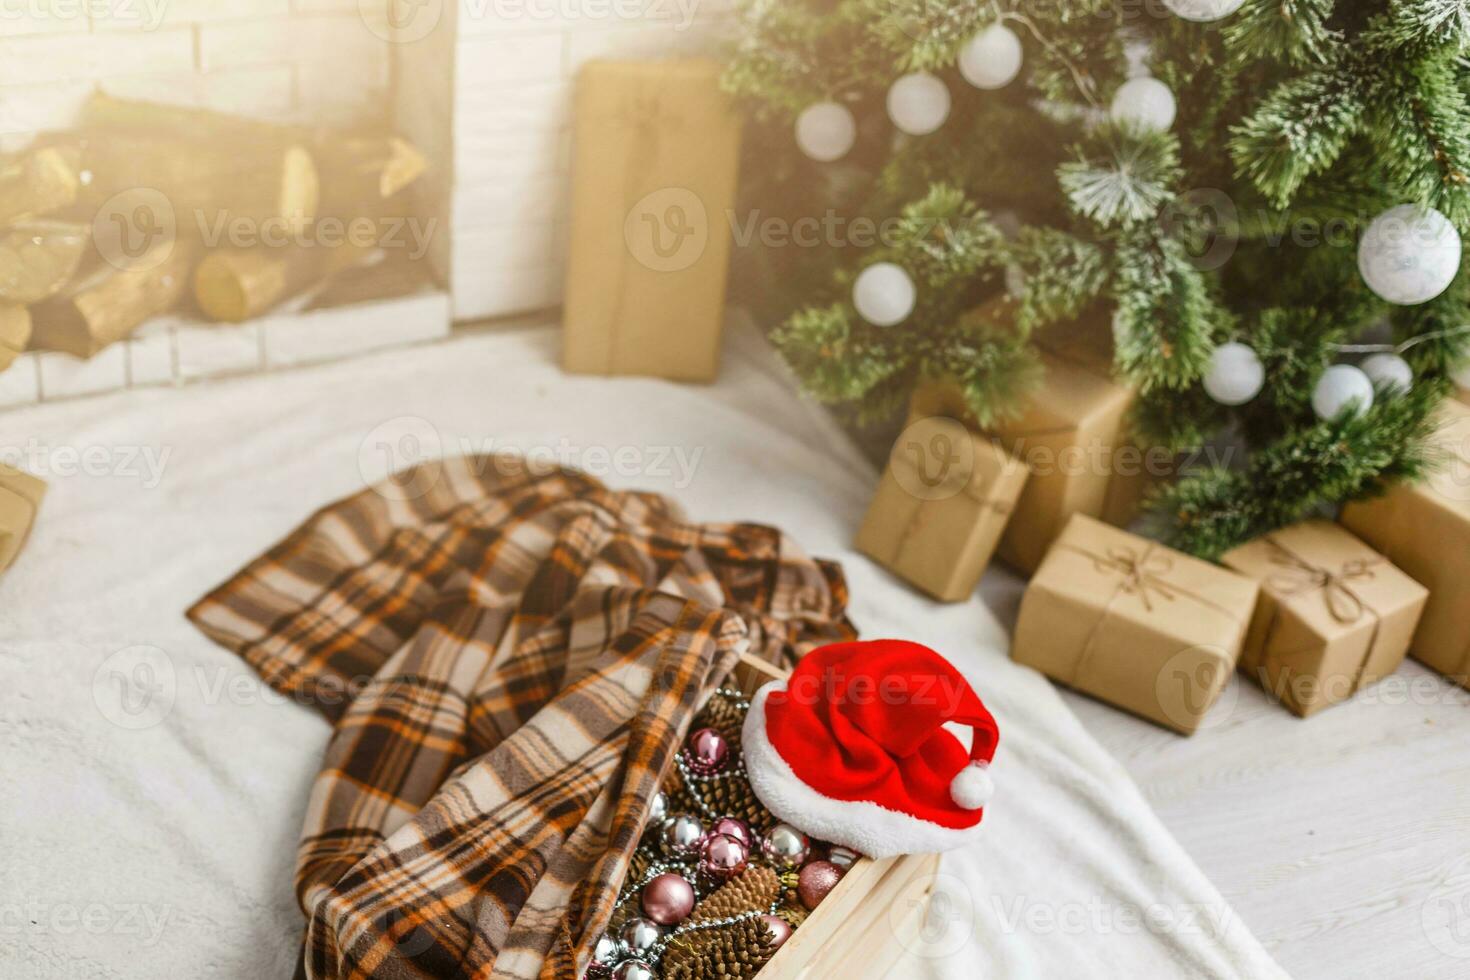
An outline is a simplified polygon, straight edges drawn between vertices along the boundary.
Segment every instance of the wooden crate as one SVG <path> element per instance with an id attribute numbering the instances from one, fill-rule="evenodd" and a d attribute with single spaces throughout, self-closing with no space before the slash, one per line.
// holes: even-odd
<path id="1" fill-rule="evenodd" d="M 884 977 L 906 953 L 900 935 L 918 933 L 939 868 L 939 854 L 901 856 L 877 860 L 864 858 L 855 863 L 831 892 L 759 973 L 758 980 L 816 980 L 828 977 L 856 980 Z M 743 655 L 728 683 L 748 696 L 769 681 L 783 678 L 786 673 L 757 657 Z"/>

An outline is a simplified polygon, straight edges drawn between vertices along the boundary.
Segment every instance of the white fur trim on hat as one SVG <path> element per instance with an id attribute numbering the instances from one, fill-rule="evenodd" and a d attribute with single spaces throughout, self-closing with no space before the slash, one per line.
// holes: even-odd
<path id="1" fill-rule="evenodd" d="M 765 701 L 772 690 L 785 690 L 785 681 L 771 681 L 755 693 L 743 725 L 742 748 L 747 775 L 754 793 L 773 815 L 818 839 L 845 846 L 873 858 L 951 850 L 975 841 L 981 825 L 965 829 L 950 828 L 867 801 L 843 801 L 822 795 L 800 779 L 770 741 L 766 729 Z"/>

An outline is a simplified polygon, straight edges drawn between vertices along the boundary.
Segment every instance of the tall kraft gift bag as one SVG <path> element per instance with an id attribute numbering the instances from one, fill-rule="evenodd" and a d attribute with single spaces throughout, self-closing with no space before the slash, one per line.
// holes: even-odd
<path id="1" fill-rule="evenodd" d="M 565 303 L 563 365 L 571 373 L 653 376 L 684 381 L 712 381 L 717 373 L 731 243 L 730 215 L 735 199 L 741 126 L 720 85 L 720 64 L 706 58 L 628 62 L 596 61 L 584 67 L 577 82 L 570 251 Z"/>

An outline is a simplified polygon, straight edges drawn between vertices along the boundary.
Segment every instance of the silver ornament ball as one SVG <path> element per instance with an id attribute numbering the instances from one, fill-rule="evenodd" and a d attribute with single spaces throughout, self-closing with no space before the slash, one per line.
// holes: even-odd
<path id="1" fill-rule="evenodd" d="M 810 841 L 804 833 L 789 824 L 778 823 L 765 836 L 762 849 L 767 859 L 780 868 L 793 868 L 804 862 L 810 850 Z"/>
<path id="2" fill-rule="evenodd" d="M 656 946 L 662 936 L 662 931 L 658 925 L 650 920 L 640 917 L 633 917 L 626 922 L 620 932 L 620 939 L 626 955 L 633 957 L 639 957 L 648 952 Z"/>
<path id="3" fill-rule="evenodd" d="M 838 845 L 834 845 L 829 848 L 828 861 L 843 871 L 850 869 L 861 857 L 859 853 L 852 849 Z"/>
<path id="4" fill-rule="evenodd" d="M 1379 390 L 1392 394 L 1405 394 L 1411 390 L 1414 378 L 1413 369 L 1405 359 L 1393 353 L 1379 353 L 1366 358 L 1359 366 Z"/>
<path id="5" fill-rule="evenodd" d="M 594 947 L 591 960 L 591 966 L 599 968 L 609 970 L 622 959 L 622 947 L 618 940 L 608 935 L 603 935 L 597 941 Z"/>
<path id="6" fill-rule="evenodd" d="M 613 973 L 614 980 L 656 980 L 656 974 L 650 964 L 642 960 L 630 959 L 619 965 Z"/>
<path id="7" fill-rule="evenodd" d="M 1349 365 L 1334 365 L 1326 369 L 1314 389 L 1312 397 L 1312 406 L 1318 417 L 1324 421 L 1333 421 L 1350 409 L 1358 416 L 1366 414 L 1374 403 L 1374 387 L 1368 376 L 1359 368 Z"/>
<path id="8" fill-rule="evenodd" d="M 661 791 L 655 793 L 650 801 L 647 822 L 647 826 L 659 828 L 668 816 L 668 799 L 665 793 Z"/>
<path id="9" fill-rule="evenodd" d="M 701 843 L 705 832 L 702 824 L 697 818 L 689 814 L 679 814 L 665 820 L 661 831 L 660 844 L 664 854 L 671 856 L 682 856 L 694 853 Z"/>

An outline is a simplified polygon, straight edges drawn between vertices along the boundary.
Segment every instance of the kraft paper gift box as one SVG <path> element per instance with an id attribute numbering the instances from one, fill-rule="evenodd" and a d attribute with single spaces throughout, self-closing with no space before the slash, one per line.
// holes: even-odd
<path id="1" fill-rule="evenodd" d="M 1261 583 L 1262 593 L 1239 666 L 1294 713 L 1305 718 L 1350 696 L 1394 672 L 1404 660 L 1429 595 L 1427 590 L 1346 529 L 1329 521 L 1316 520 L 1292 525 L 1249 542 L 1223 555 L 1222 564 Z"/>
<path id="2" fill-rule="evenodd" d="M 1241 653 L 1259 591 L 1256 581 L 1079 514 L 1072 515 L 1024 594 L 1012 648 L 1012 659 L 1040 670 L 1058 682 L 1184 734 L 1193 734 L 1228 683 Z"/>
<path id="3" fill-rule="evenodd" d="M 1028 475 L 1026 468 L 991 440 L 970 430 L 956 420 L 933 417 L 919 420 L 900 434 L 856 540 L 858 549 L 920 589 L 943 602 L 969 599 L 990 561 Z"/>
<path id="4" fill-rule="evenodd" d="M 1137 480 L 1115 479 L 1114 451 L 1123 443 L 1126 416 L 1135 398 L 1132 391 L 1111 378 L 1111 337 L 1095 316 L 1048 331 L 1038 339 L 1045 379 L 1028 400 L 1023 414 L 987 430 L 1032 471 L 998 551 L 1003 560 L 1026 573 L 1035 571 L 1072 514 L 1131 520 L 1143 489 Z M 942 379 L 921 384 L 911 401 L 910 418 L 931 415 L 948 415 L 974 423 L 956 384 Z"/>
<path id="5" fill-rule="evenodd" d="M 575 108 L 572 213 L 564 316 L 563 363 L 568 372 L 615 375 L 646 375 L 686 381 L 711 381 L 716 376 L 725 302 L 740 141 L 740 120 L 720 87 L 721 65 L 705 58 L 639 62 L 589 62 L 578 78 Z"/>
<path id="6" fill-rule="evenodd" d="M 1340 519 L 1342 523 L 1429 591 L 1428 601 L 1409 650 L 1412 656 L 1458 684 L 1470 688 L 1470 407 L 1448 399 L 1440 409 L 1441 426 L 1436 439 L 1445 464 L 1420 484 L 1397 484 L 1383 498 L 1347 505 Z"/>
<path id="7" fill-rule="evenodd" d="M 25 543 L 40 507 L 46 491 L 46 484 L 40 479 L 0 463 L 0 572 L 10 566 Z"/>

